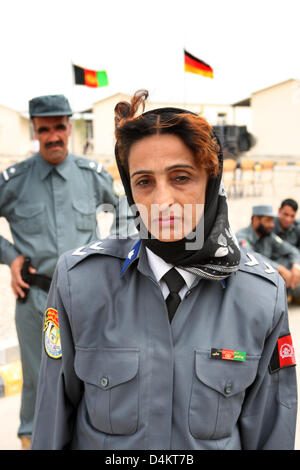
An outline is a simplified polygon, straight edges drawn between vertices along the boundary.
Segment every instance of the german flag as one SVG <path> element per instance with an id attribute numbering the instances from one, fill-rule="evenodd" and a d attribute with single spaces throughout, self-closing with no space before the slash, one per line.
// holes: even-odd
<path id="1" fill-rule="evenodd" d="M 107 75 L 106 71 L 96 71 L 83 68 L 79 66 L 73 64 L 74 77 L 76 85 L 84 85 L 90 87 L 95 87 L 93 88 L 106 86 L 109 84 Z"/>
<path id="2" fill-rule="evenodd" d="M 202 75 L 211 78 L 213 78 L 213 70 L 208 64 L 201 60 L 197 58 L 185 50 L 184 51 L 184 61 L 185 71 L 188 72 Z"/>

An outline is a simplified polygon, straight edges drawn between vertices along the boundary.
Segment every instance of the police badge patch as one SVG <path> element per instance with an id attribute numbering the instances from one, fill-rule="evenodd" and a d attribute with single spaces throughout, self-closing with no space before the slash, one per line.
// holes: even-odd
<path id="1" fill-rule="evenodd" d="M 271 360 L 269 366 L 269 370 L 271 374 L 283 368 L 288 367 L 295 366 L 296 364 L 294 347 L 293 346 L 292 339 L 290 333 L 288 335 L 278 338 Z"/>
<path id="2" fill-rule="evenodd" d="M 48 356 L 54 359 L 58 359 L 62 357 L 62 353 L 61 346 L 59 325 L 58 318 L 58 313 L 56 309 L 52 308 L 48 308 L 45 313 L 45 318 L 43 332 L 44 330 L 44 344 L 45 350 Z"/>

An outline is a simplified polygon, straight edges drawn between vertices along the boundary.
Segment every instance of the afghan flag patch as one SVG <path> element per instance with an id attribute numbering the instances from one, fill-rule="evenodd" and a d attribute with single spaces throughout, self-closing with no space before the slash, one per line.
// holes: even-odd
<path id="1" fill-rule="evenodd" d="M 242 361 L 242 362 L 246 360 L 246 352 L 242 351 L 237 351 L 225 349 L 220 349 L 212 348 L 211 351 L 211 358 L 216 359 L 229 360 L 238 361 Z"/>
<path id="2" fill-rule="evenodd" d="M 282 368 L 294 366 L 296 365 L 295 354 L 294 347 L 293 347 L 291 335 L 290 334 L 285 336 L 278 338 L 271 360 L 269 365 L 269 369 L 270 373 L 274 373 Z"/>
<path id="3" fill-rule="evenodd" d="M 62 357 L 62 352 L 61 345 L 59 324 L 58 317 L 58 311 L 53 308 L 48 308 L 45 313 L 44 328 L 43 327 L 44 335 L 44 344 L 45 350 L 48 356 L 54 359 L 58 359 Z"/>

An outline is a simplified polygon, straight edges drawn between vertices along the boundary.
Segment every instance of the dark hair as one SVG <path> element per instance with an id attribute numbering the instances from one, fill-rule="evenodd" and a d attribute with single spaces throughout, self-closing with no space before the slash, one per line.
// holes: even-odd
<path id="1" fill-rule="evenodd" d="M 138 110 L 141 106 L 143 113 L 148 93 L 146 90 L 139 90 L 132 96 L 131 103 L 125 102 L 119 102 L 115 108 L 115 136 L 117 140 L 116 145 L 121 164 L 128 174 L 128 159 L 131 145 L 145 137 L 157 134 L 173 134 L 179 137 L 192 152 L 202 168 L 205 169 L 210 177 L 219 175 L 219 162 L 218 157 L 219 147 L 216 139 L 213 135 L 212 128 L 204 118 L 188 112 L 182 112 L 176 113 L 176 109 L 168 108 L 163 108 L 154 113 L 149 112 L 136 116 Z"/>
<path id="2" fill-rule="evenodd" d="M 298 205 L 297 202 L 293 199 L 288 198 L 288 199 L 283 200 L 281 204 L 280 208 L 281 210 L 284 206 L 288 206 L 291 207 L 296 213 L 298 209 Z"/>

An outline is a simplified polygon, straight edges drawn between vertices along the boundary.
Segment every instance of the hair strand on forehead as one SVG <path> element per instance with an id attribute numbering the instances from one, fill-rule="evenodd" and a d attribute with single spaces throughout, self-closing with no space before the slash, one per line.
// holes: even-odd
<path id="1" fill-rule="evenodd" d="M 143 114 L 136 116 L 140 106 L 144 112 L 145 106 L 145 102 L 149 93 L 145 90 L 139 90 L 134 95 L 130 103 L 126 102 L 121 102 L 116 105 L 115 110 L 115 129 L 116 145 L 121 164 L 128 174 L 128 161 L 130 149 L 133 144 L 145 137 L 160 134 L 172 134 L 178 136 L 192 152 L 196 160 L 202 168 L 206 170 L 209 177 L 216 177 L 220 171 L 218 154 L 220 150 L 217 140 L 213 134 L 213 130 L 209 123 L 202 117 L 186 111 L 180 110 L 176 114 L 176 108 L 163 108 L 152 113 L 149 111 Z"/>

